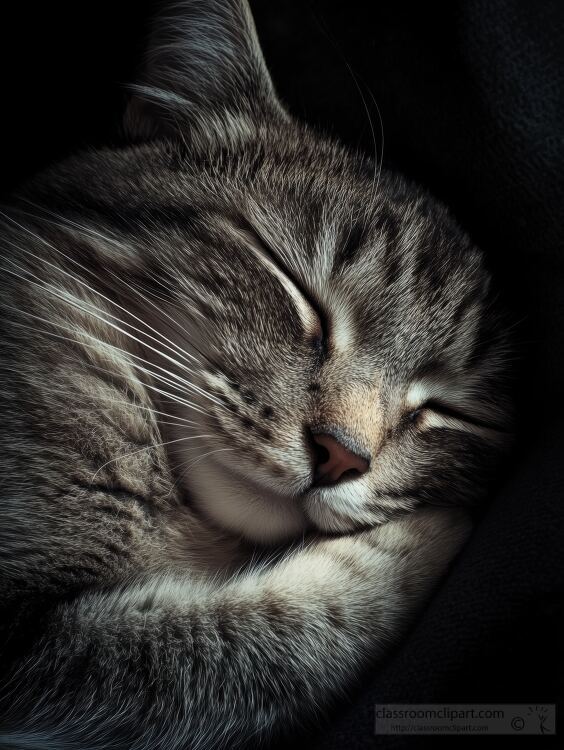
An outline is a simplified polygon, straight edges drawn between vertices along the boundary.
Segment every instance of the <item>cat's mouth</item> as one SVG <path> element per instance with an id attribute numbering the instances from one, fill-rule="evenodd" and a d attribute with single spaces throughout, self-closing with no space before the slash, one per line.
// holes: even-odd
<path id="1" fill-rule="evenodd" d="M 360 498 L 357 490 L 345 485 L 339 487 L 312 483 L 311 477 L 301 483 L 301 487 L 290 492 L 281 488 L 267 487 L 250 477 L 241 474 L 210 456 L 199 464 L 197 472 L 184 477 L 184 482 L 196 507 L 215 524 L 226 530 L 244 537 L 254 542 L 273 544 L 300 538 L 308 531 L 335 532 L 350 531 L 357 526 L 354 520 L 354 507 L 358 505 Z"/>
<path id="2" fill-rule="evenodd" d="M 358 487 L 351 487 L 315 484 L 302 494 L 301 501 L 305 515 L 313 526 L 320 531 L 333 533 L 352 531 L 360 525 L 357 516 L 363 504 L 363 494 Z"/>

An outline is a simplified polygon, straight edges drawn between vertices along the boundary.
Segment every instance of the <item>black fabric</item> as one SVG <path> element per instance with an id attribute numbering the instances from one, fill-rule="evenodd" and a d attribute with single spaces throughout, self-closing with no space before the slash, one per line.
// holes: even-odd
<path id="1" fill-rule="evenodd" d="M 301 3 L 257 4 L 257 18 L 280 94 L 306 118 L 370 151 L 375 149 L 364 103 L 373 121 L 379 154 L 382 146 L 379 118 L 370 94 L 377 102 L 384 127 L 384 162 L 428 186 L 452 207 L 459 220 L 486 253 L 514 316 L 520 357 L 516 362 L 519 441 L 510 468 L 471 541 L 411 634 L 370 678 L 349 706 L 338 706 L 329 725 L 306 744 L 321 749 L 426 746 L 437 738 L 374 737 L 374 703 L 554 703 L 561 696 L 564 574 L 564 439 L 563 434 L 564 330 L 564 4 L 548 1 L 521 3 L 511 0 L 473 0 L 445 3 L 367 3 L 351 0 L 346 3 L 317 3 L 305 14 Z"/>
<path id="2" fill-rule="evenodd" d="M 347 705 L 338 705 L 323 728 L 303 740 L 305 746 L 322 749 L 422 746 L 426 738 L 373 737 L 374 702 L 555 702 L 561 694 L 564 570 L 564 4 L 559 0 L 453 0 L 443 3 L 278 0 L 256 0 L 253 5 L 268 63 L 281 96 L 294 113 L 357 146 L 381 153 L 382 139 L 376 101 L 383 121 L 384 161 L 432 189 L 452 207 L 459 220 L 486 253 L 514 315 L 521 354 L 514 364 L 518 380 L 518 442 L 513 460 L 467 548 L 409 636 L 366 681 Z M 19 43 L 13 50 L 3 46 L 4 122 L 2 189 L 6 192 L 21 178 L 69 150 L 90 141 L 103 142 L 121 105 L 120 84 L 131 79 L 152 4 L 128 1 L 119 4 L 85 2 L 64 8 L 47 4 L 30 15 L 27 6 L 4 11 L 4 29 Z"/>

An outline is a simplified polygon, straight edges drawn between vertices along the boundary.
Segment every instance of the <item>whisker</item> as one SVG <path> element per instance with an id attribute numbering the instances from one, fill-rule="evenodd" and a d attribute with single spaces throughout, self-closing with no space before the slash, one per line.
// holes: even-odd
<path id="1" fill-rule="evenodd" d="M 202 460 L 208 456 L 219 452 L 234 451 L 235 449 L 231 447 L 221 448 L 217 449 L 207 452 L 191 463 L 183 470 L 185 472 L 194 466 Z"/>
<path id="2" fill-rule="evenodd" d="M 381 112 L 379 106 L 373 93 L 371 89 L 367 85 L 367 91 L 371 98 L 376 109 L 378 115 L 380 127 L 381 143 L 378 177 L 376 188 L 372 195 L 372 200 L 374 199 L 374 195 L 378 193 L 382 170 L 383 164 L 384 146 L 385 140 L 384 133 L 383 120 Z"/>
<path id="3" fill-rule="evenodd" d="M 365 97 L 350 64 L 344 58 L 343 61 L 347 68 L 356 87 L 364 107 L 369 125 L 374 148 L 374 166 L 369 205 L 373 204 L 374 198 L 379 181 L 379 177 L 381 170 L 381 161 L 379 170 L 378 165 L 378 150 L 375 129 Z M 381 123 L 382 122 L 380 113 L 378 108 Z M 355 220 L 359 217 L 357 216 Z"/>
<path id="4" fill-rule="evenodd" d="M 150 326 L 144 321 L 136 316 L 128 310 L 112 300 L 108 298 L 104 295 L 96 290 L 91 290 L 96 294 L 102 297 L 118 307 L 137 320 L 147 327 L 166 341 L 173 345 L 182 355 L 186 355 L 186 357 L 189 357 L 200 365 L 201 365 L 197 358 L 190 354 L 166 337 L 161 333 Z M 156 341 L 156 339 L 145 332 L 126 322 L 111 313 L 105 310 L 104 313 L 123 323 L 139 333 L 148 337 Z M 57 252 L 61 253 L 62 255 L 78 265 L 82 268 L 85 268 L 78 263 L 58 249 L 51 245 L 41 238 L 40 239 L 46 244 L 50 247 Z M 161 313 L 170 320 L 177 325 L 177 327 L 185 334 L 183 330 L 173 318 L 164 311 L 160 310 Z M 90 287 L 79 279 L 75 277 L 71 274 L 66 274 L 71 276 L 70 277 L 89 289 L 92 289 Z M 20 247 L 21 250 L 30 254 L 34 257 L 47 263 L 49 262 L 31 253 Z M 185 366 L 184 369 L 190 372 L 194 372 Z M 89 302 L 87 304 L 91 304 L 96 310 L 97 308 L 93 303 Z M 67 273 L 62 269 L 58 269 L 63 273 Z M 17 247 L 19 246 L 14 243 L 10 243 Z M 202 391 L 202 394 L 206 394 L 208 392 Z M 212 398 L 208 393 L 207 395 L 208 398 Z M 159 341 L 158 341 L 159 345 L 164 345 Z M 162 356 L 165 356 L 164 353 L 160 352 Z M 200 354 L 205 357 L 200 350 Z M 197 387 L 192 384 L 193 388 Z M 151 304 L 156 307 L 154 303 Z M 127 335 L 127 332 L 123 332 Z M 166 348 L 171 349 L 167 346 Z M 84 305 L 86 302 L 84 300 Z M 176 352 L 173 353 L 176 355 Z M 146 301 L 150 302 L 149 300 Z"/>
<path id="5" fill-rule="evenodd" d="M 187 425 L 193 426 L 194 425 L 198 426 L 200 424 L 193 420 L 189 420 L 183 417 L 177 415 L 169 414 L 153 408 L 132 402 L 109 399 L 100 396 L 99 398 L 104 400 L 104 401 L 115 405 L 132 406 L 139 409 L 148 411 L 153 414 L 166 417 L 176 421 L 174 422 L 166 422 L 159 419 L 157 424 L 162 424 L 173 425 L 179 427 L 184 427 Z"/>
<path id="6" fill-rule="evenodd" d="M 192 426 L 199 426 L 199 423 L 176 414 L 171 414 L 158 410 L 153 407 L 140 404 L 132 400 L 128 401 L 124 400 L 111 399 L 105 395 L 98 395 L 94 393 L 88 393 L 88 399 L 83 397 L 82 402 L 86 403 L 90 399 L 97 399 L 101 401 L 105 404 L 111 404 L 132 407 L 175 420 L 175 423 L 171 422 L 165 422 L 159 419 L 157 420 L 158 424 L 174 424 L 179 427 Z M 88 362 L 88 367 L 98 372 L 107 374 L 113 377 L 120 377 L 121 373 Z M 73 339 L 45 331 L 48 335 L 75 343 L 79 343 L 90 348 L 93 346 Z M 2 371 L 9 372 L 19 373 L 19 370 L 6 366 L 3 362 Z M 13 324 L 23 328 L 36 331 L 36 328 L 14 321 Z M 84 360 L 77 357 L 68 358 L 79 365 L 85 365 Z M 146 384 L 139 380 L 134 378 L 129 378 L 129 382 L 141 385 L 145 387 Z M 51 392 L 57 392 L 58 389 L 56 385 L 51 385 Z M 66 391 L 61 390 L 61 393 L 66 393 Z M 202 415 L 207 416 L 203 411 Z"/>
<path id="7" fill-rule="evenodd" d="M 98 238 L 105 242 L 114 244 L 121 249 L 128 248 L 123 242 L 97 231 L 90 227 L 69 219 L 25 198 L 25 202 L 55 217 L 58 221 L 49 220 L 43 216 L 18 209 L 23 214 L 65 230 L 76 231 L 86 239 Z M 167 292 L 168 290 L 162 279 L 151 273 L 148 269 L 144 269 L 144 274 Z M 157 297 L 171 304 L 178 309 L 184 310 L 172 296 L 161 293 L 162 297 Z M 110 269 L 110 275 L 117 280 L 120 284 L 124 284 L 137 291 L 136 287 L 130 284 Z M 160 314 L 164 314 L 184 333 L 177 321 L 158 307 Z M 205 318 L 202 312 L 193 306 L 190 306 L 191 311 L 201 317 Z M 99 276 L 89 269 L 78 264 L 82 268 L 100 280 Z M 64 256 L 73 262 L 78 262 L 68 256 Z M 148 292 L 156 296 L 154 292 Z M 144 297 L 146 302 L 150 301 Z"/>
<path id="8" fill-rule="evenodd" d="M 112 463 L 142 452 L 148 450 L 173 444 L 183 441 L 198 439 L 202 439 L 206 437 L 213 437 L 208 435 L 200 435 L 198 436 L 185 436 L 172 440 L 159 443 L 154 443 L 116 457 L 106 462 L 99 467 L 92 477 L 91 481 L 93 482 L 97 476 L 104 468 Z"/>
<path id="9" fill-rule="evenodd" d="M 61 220 L 56 222 L 39 215 L 24 211 L 20 208 L 16 209 L 21 213 L 43 222 L 65 229 L 78 229 L 80 234 L 87 238 L 97 237 L 104 241 L 114 244 L 121 249 L 129 250 L 124 243 L 112 238 L 84 225 L 80 224 L 35 203 L 28 199 L 24 199 L 28 204 Z M 43 238 L 32 232 L 27 227 L 20 225 L 7 214 L 3 214 L 7 219 L 42 242 L 74 263 L 99 280 L 101 280 L 99 276 L 89 269 L 83 266 L 72 258 L 64 254 L 59 249 L 54 247 Z M 205 319 L 204 314 L 191 303 L 184 301 L 182 307 L 175 299 L 171 303 L 178 309 L 185 313 L 186 307 L 201 318 Z M 184 337 L 185 331 L 174 318 L 153 303 L 153 307 L 159 310 L 159 314 L 163 315 L 175 325 Z M 168 291 L 162 280 L 146 269 L 145 274 L 162 288 Z M 205 360 L 209 360 L 206 354 L 199 349 L 192 341 L 189 345 Z M 110 274 L 121 284 L 128 284 L 123 279 L 110 270 Z M 187 356 L 192 358 L 201 365 L 203 365 L 193 355 L 178 347 Z M 154 329 L 152 330 L 158 334 L 174 346 L 178 346 Z M 130 311 L 124 310 L 129 314 L 135 317 Z M 149 231 L 150 236 L 155 236 Z M 140 321 L 146 325 L 145 321 Z M 135 289 L 132 285 L 130 288 Z M 145 298 L 148 303 L 150 301 Z M 108 300 L 115 304 L 112 300 Z M 173 273 L 175 269 L 172 268 Z"/>
<path id="10" fill-rule="evenodd" d="M 132 334 L 88 309 L 86 305 L 98 309 L 94 304 L 86 300 L 80 300 L 65 290 L 61 294 L 60 290 L 50 288 L 51 286 L 44 283 L 38 283 L 18 274 L 8 268 L 2 268 L 7 272 L 17 277 L 43 289 L 59 299 L 71 304 L 76 308 L 103 322 L 123 334 L 155 352 L 174 364 L 193 374 L 192 370 L 163 352 L 148 344 Z M 221 401 L 202 388 L 159 365 L 148 361 L 132 352 L 127 352 L 127 356 L 145 363 L 165 373 L 180 382 L 191 390 L 196 392 L 218 405 L 222 405 Z M 123 352 L 120 348 L 108 342 L 102 342 L 96 339 L 100 343 Z M 162 379 L 154 372 L 139 368 L 139 369 Z M 34 277 L 39 278 L 26 269 L 20 269 Z M 63 328 L 65 327 L 53 322 L 52 324 Z M 173 385 L 178 390 L 183 390 L 177 386 Z M 84 335 L 92 335 L 84 331 Z"/>
<path id="11" fill-rule="evenodd" d="M 173 401 L 193 410 L 200 413 L 205 416 L 209 416 L 209 414 L 201 409 L 194 403 L 181 398 L 140 380 L 129 376 L 129 379 L 133 382 L 167 397 Z M 42 331 L 50 336 L 89 348 L 99 352 L 99 347 L 93 344 L 88 344 L 85 342 L 46 330 Z M 6 309 L 11 310 L 46 323 L 71 331 L 68 327 L 61 324 L 58 324 L 31 313 L 14 308 L 7 307 Z M 101 341 L 87 332 L 82 332 L 87 336 L 91 338 L 98 343 L 129 356 L 129 353 L 111 345 Z M 35 327 L 13 321 L 13 325 L 17 325 L 34 331 L 38 331 Z"/>
<path id="12" fill-rule="evenodd" d="M 126 313 L 171 345 L 163 344 L 159 340 L 109 312 L 105 312 L 115 319 L 164 346 L 170 350 L 176 349 L 183 359 L 198 361 L 195 357 L 184 350 L 136 315 L 99 291 L 95 289 L 79 278 L 29 250 L 29 249 L 22 247 L 11 241 L 7 240 L 9 244 L 17 248 L 34 259 L 42 262 L 56 269 L 56 270 L 103 299 Z M 82 265 L 43 239 L 39 238 L 49 247 L 80 267 L 84 268 Z"/>
<path id="13" fill-rule="evenodd" d="M 375 106 L 379 118 L 381 141 L 380 157 L 378 160 L 378 148 L 375 130 L 370 112 L 358 80 L 359 78 L 343 53 L 339 45 L 328 28 L 326 23 L 314 13 L 314 17 L 319 28 L 331 44 L 341 59 L 347 70 L 360 96 L 366 114 L 370 129 L 374 148 L 374 171 L 372 181 L 370 205 L 373 203 L 375 195 L 378 191 L 382 169 L 384 148 L 384 133 L 383 120 L 380 109 L 372 92 L 369 86 L 363 81 L 363 83 Z M 352 218 L 351 225 L 359 217 Z"/>
<path id="14" fill-rule="evenodd" d="M 58 219 L 60 223 L 47 220 L 43 216 L 32 214 L 27 214 L 41 220 L 63 228 L 75 227 L 89 233 L 92 237 L 96 237 L 117 247 L 122 250 L 128 250 L 127 246 L 114 237 L 112 237 L 90 227 L 79 223 L 67 217 L 52 211 L 46 207 L 36 203 L 27 198 L 23 198 L 22 200 L 40 211 L 48 214 Z M 23 214 L 23 210 L 19 209 Z"/>

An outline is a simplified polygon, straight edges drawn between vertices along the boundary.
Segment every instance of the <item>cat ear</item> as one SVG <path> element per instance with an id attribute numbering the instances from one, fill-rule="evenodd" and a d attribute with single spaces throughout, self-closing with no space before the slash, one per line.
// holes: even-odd
<path id="1" fill-rule="evenodd" d="M 251 12 L 246 0 L 182 0 L 172 4 L 168 12 L 156 20 L 150 40 L 145 67 L 139 82 L 132 87 L 133 96 L 126 113 L 125 122 L 126 133 L 134 140 L 145 140 L 165 132 L 180 131 L 185 141 L 242 138 L 260 122 L 287 117 L 276 96 L 259 44 Z"/>

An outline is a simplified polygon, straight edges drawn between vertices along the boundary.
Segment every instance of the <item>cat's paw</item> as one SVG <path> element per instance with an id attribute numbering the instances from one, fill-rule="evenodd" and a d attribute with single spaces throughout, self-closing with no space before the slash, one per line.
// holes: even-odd
<path id="1" fill-rule="evenodd" d="M 470 535 L 472 528 L 472 522 L 470 514 L 464 509 L 456 507 L 434 507 L 424 506 L 393 519 L 384 524 L 365 533 L 378 538 L 380 544 L 387 544 L 394 545 L 404 548 L 439 546 L 444 549 L 445 554 L 454 553 L 458 550 Z"/>
<path id="2" fill-rule="evenodd" d="M 391 554 L 403 558 L 405 567 L 406 577 L 410 579 L 415 587 L 424 580 L 433 580 L 443 574 L 464 545 L 471 533 L 473 526 L 470 514 L 462 508 L 439 508 L 423 507 L 366 532 L 365 533 L 377 550 L 386 550 Z"/>
<path id="3" fill-rule="evenodd" d="M 413 612 L 427 598 L 468 538 L 472 529 L 471 515 L 459 508 L 437 508 L 423 507 L 378 526 L 353 534 L 325 539 L 310 547 L 308 564 L 299 570 L 300 575 L 318 581 L 330 581 L 333 591 L 341 591 L 340 596 L 347 598 L 349 607 L 356 608 L 355 601 L 366 602 L 365 595 L 384 604 L 387 611 Z"/>

